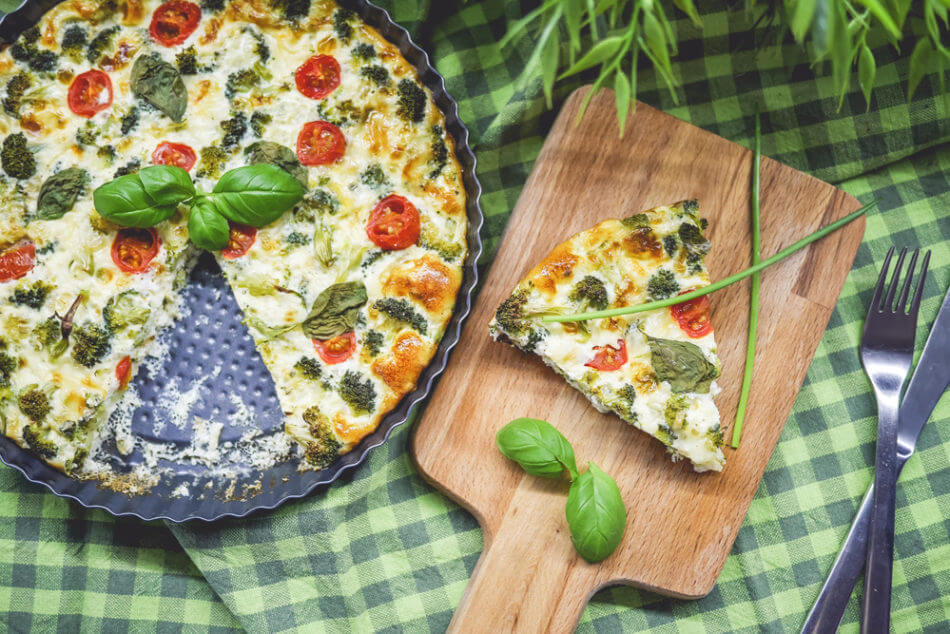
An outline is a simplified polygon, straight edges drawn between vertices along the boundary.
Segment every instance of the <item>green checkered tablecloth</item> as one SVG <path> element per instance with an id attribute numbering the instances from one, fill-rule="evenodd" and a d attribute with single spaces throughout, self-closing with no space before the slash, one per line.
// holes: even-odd
<path id="1" fill-rule="evenodd" d="M 907 55 L 877 41 L 879 86 L 868 111 L 855 85 L 839 113 L 828 73 L 813 73 L 797 46 L 771 40 L 742 13 L 719 3 L 704 3 L 705 27 L 701 32 L 681 18 L 675 24 L 681 43 L 675 71 L 682 84 L 680 103 L 675 105 L 650 70 L 642 70 L 640 99 L 718 134 L 748 145 L 753 111 L 762 109 L 765 154 L 840 186 L 865 201 L 880 198 L 880 210 L 869 217 L 865 239 L 809 373 L 721 577 L 709 597 L 695 601 L 672 600 L 630 588 L 611 588 L 597 594 L 583 615 L 580 631 L 785 631 L 799 628 L 844 538 L 860 498 L 871 481 L 875 431 L 875 405 L 856 353 L 862 318 L 879 262 L 892 242 L 934 250 L 919 334 L 922 343 L 950 277 L 950 101 L 934 76 L 926 77 L 911 104 L 906 99 Z M 327 490 L 252 519 L 180 526 L 116 519 L 103 512 L 86 510 L 26 482 L 12 469 L 0 467 L 0 631 L 282 631 L 444 631 L 479 557 L 483 537 L 473 517 L 420 480 L 406 452 L 409 426 L 403 427 L 362 466 Z M 382 2 L 432 56 L 471 131 L 484 191 L 486 265 L 497 247 L 506 222 L 555 114 L 544 109 L 536 83 L 519 92 L 513 85 L 530 49 L 526 44 L 501 52 L 496 43 L 523 8 L 513 1 L 393 0 Z M 893 602 L 895 630 L 947 632 L 950 611 L 950 400 L 938 407 L 902 477 L 898 495 Z M 845 616 L 845 632 L 858 629 L 855 602 Z M 560 101 L 581 81 L 558 90 Z"/>

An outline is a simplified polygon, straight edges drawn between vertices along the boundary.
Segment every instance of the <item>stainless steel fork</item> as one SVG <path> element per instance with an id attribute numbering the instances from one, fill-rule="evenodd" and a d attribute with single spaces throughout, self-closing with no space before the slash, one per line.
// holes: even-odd
<path id="1" fill-rule="evenodd" d="M 901 251 L 889 286 L 887 280 L 894 250 L 893 246 L 887 254 L 866 319 L 861 346 L 862 363 L 874 389 L 878 407 L 878 432 L 876 448 L 874 489 L 871 513 L 861 625 L 861 634 L 889 632 L 893 554 L 896 485 L 898 473 L 897 456 L 897 436 L 900 393 L 912 362 L 917 320 L 930 254 L 926 253 L 912 301 L 908 307 L 908 299 L 920 249 L 913 251 L 908 272 L 899 296 L 897 294 L 907 249 Z"/>

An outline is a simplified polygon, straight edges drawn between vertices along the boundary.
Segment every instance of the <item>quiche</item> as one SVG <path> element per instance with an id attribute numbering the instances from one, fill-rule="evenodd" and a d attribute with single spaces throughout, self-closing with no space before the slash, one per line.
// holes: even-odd
<path id="1" fill-rule="evenodd" d="M 432 96 L 397 49 L 353 13 L 328 0 L 168 0 L 65 0 L 0 54 L 0 200 L 0 422 L 2 433 L 69 474 L 78 474 L 104 423 L 162 330 L 180 316 L 180 293 L 198 252 L 188 235 L 189 210 L 183 205 L 170 219 L 151 228 L 123 228 L 104 219 L 94 208 L 92 191 L 100 185 L 154 163 L 182 167 L 205 192 L 229 169 L 264 161 L 285 170 L 307 189 L 302 202 L 262 229 L 231 223 L 227 247 L 214 253 L 277 388 L 287 433 L 298 442 L 303 465 L 322 469 L 365 437 L 414 385 L 432 357 L 452 313 L 467 251 L 466 199 L 453 141 Z"/>
<path id="2" fill-rule="evenodd" d="M 492 336 L 538 356 L 590 400 L 600 412 L 611 412 L 663 443 L 674 461 L 686 457 L 697 472 L 723 469 L 723 434 L 714 400 L 720 369 L 706 295 L 663 309 L 581 322 L 542 322 L 541 317 L 631 306 L 671 297 L 710 284 L 703 260 L 711 245 L 703 234 L 706 222 L 699 217 L 698 201 L 692 200 L 648 210 L 621 220 L 608 219 L 560 244 L 535 266 L 498 308 L 488 327 Z"/>

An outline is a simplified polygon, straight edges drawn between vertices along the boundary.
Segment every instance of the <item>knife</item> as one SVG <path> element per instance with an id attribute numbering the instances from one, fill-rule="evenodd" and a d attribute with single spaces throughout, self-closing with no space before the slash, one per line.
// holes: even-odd
<path id="1" fill-rule="evenodd" d="M 948 290 L 931 330 L 919 361 L 903 398 L 899 414 L 897 455 L 898 474 L 913 453 L 919 435 L 940 398 L 950 385 L 950 290 Z M 866 493 L 843 546 L 802 629 L 802 633 L 836 632 L 865 562 L 868 536 L 870 510 L 873 494 L 873 483 Z"/>

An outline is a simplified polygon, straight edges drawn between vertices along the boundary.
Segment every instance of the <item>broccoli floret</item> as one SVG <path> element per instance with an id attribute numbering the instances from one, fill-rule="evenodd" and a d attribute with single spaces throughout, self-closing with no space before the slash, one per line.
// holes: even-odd
<path id="1" fill-rule="evenodd" d="M 306 443 L 305 456 L 307 461 L 318 468 L 327 468 L 338 456 L 341 444 L 337 439 L 333 431 L 333 427 L 328 417 L 321 412 L 318 407 L 310 407 L 303 414 L 304 421 L 308 426 L 313 441 Z"/>
<path id="2" fill-rule="evenodd" d="M 71 355 L 76 362 L 85 367 L 91 368 L 101 361 L 111 350 L 110 331 L 104 327 L 97 324 L 86 324 L 73 329 L 72 334 L 73 345 Z"/>
<path id="3" fill-rule="evenodd" d="M 26 91 L 32 86 L 32 80 L 28 74 L 24 72 L 20 72 L 9 80 L 6 87 L 6 95 L 3 101 L 3 108 L 6 113 L 12 117 L 18 117 L 20 108 L 22 104 Z"/>
<path id="4" fill-rule="evenodd" d="M 527 291 L 523 289 L 515 292 L 505 300 L 502 303 L 496 311 L 495 316 L 495 320 L 500 328 L 505 332 L 516 337 L 520 337 L 528 333 L 530 324 L 526 317 L 524 309 L 527 302 Z"/>
<path id="5" fill-rule="evenodd" d="M 237 113 L 229 119 L 223 121 L 219 124 L 224 133 L 222 140 L 222 148 L 229 151 L 238 145 L 248 130 L 248 124 L 246 115 L 242 113 Z"/>
<path id="6" fill-rule="evenodd" d="M 606 308 L 608 304 L 608 295 L 606 287 L 603 281 L 595 276 L 587 275 L 575 285 L 570 294 L 571 301 L 583 303 L 588 307 L 598 310 L 602 310 Z"/>
<path id="7" fill-rule="evenodd" d="M 546 338 L 548 334 L 547 330 L 543 328 L 533 328 L 530 332 L 524 348 L 529 352 L 533 351 L 539 342 Z"/>
<path id="8" fill-rule="evenodd" d="M 420 122 L 424 119 L 427 97 L 425 92 L 417 83 L 410 79 L 403 79 L 398 83 L 399 103 L 397 114 L 407 120 L 413 122 Z"/>
<path id="9" fill-rule="evenodd" d="M 372 383 L 369 379 L 363 380 L 363 375 L 356 371 L 350 370 L 345 372 L 338 389 L 341 398 L 357 411 L 368 412 L 372 411 L 374 407 L 376 399 L 376 390 Z"/>
<path id="10" fill-rule="evenodd" d="M 52 458 L 56 456 L 57 452 L 55 444 L 51 441 L 42 439 L 37 431 L 31 425 L 23 426 L 22 435 L 23 440 L 31 450 L 43 457 Z"/>
<path id="11" fill-rule="evenodd" d="M 353 12 L 347 9 L 340 8 L 333 15 L 334 30 L 340 40 L 346 44 L 352 36 L 352 27 L 349 23 L 354 16 Z"/>
<path id="12" fill-rule="evenodd" d="M 35 310 L 39 310 L 43 305 L 52 289 L 52 287 L 40 281 L 36 281 L 29 288 L 19 287 L 15 289 L 10 300 L 13 304 L 21 306 L 26 306 Z"/>
<path id="13" fill-rule="evenodd" d="M 97 156 L 101 159 L 108 165 L 112 165 L 116 157 L 117 153 L 115 147 L 111 145 L 106 145 L 98 148 L 97 152 Z"/>
<path id="14" fill-rule="evenodd" d="M 373 65 L 369 66 L 365 66 L 360 69 L 360 75 L 370 80 L 380 87 L 387 86 L 390 82 L 390 78 L 389 71 L 384 67 L 380 65 Z"/>
<path id="15" fill-rule="evenodd" d="M 54 52 L 49 50 L 36 50 L 30 60 L 29 65 L 30 69 L 36 72 L 50 72 L 57 68 L 58 55 Z"/>
<path id="16" fill-rule="evenodd" d="M 720 424 L 717 423 L 706 432 L 706 434 L 710 441 L 717 447 L 721 447 L 724 442 L 724 435 L 722 430 Z"/>
<path id="17" fill-rule="evenodd" d="M 297 209 L 301 211 L 306 211 L 312 214 L 324 214 L 333 215 L 338 211 L 340 203 L 336 197 L 331 193 L 323 189 L 314 188 L 303 200 Z"/>
<path id="18" fill-rule="evenodd" d="M 702 255 L 695 253 L 688 253 L 686 257 L 687 272 L 690 274 L 696 274 L 702 271 L 703 264 L 703 259 Z"/>
<path id="19" fill-rule="evenodd" d="M 243 92 L 247 92 L 258 86 L 261 81 L 261 75 L 256 71 L 252 69 L 246 69 L 233 72 L 227 78 L 225 90 L 225 95 L 231 101 L 237 93 Z"/>
<path id="20" fill-rule="evenodd" d="M 148 303 L 139 292 L 132 290 L 127 290 L 111 298 L 103 309 L 102 314 L 106 326 L 109 330 L 114 332 L 131 325 L 142 325 L 147 322 L 151 312 Z"/>
<path id="21" fill-rule="evenodd" d="M 130 161 L 115 171 L 114 178 L 118 178 L 125 175 L 138 172 L 141 166 L 141 161 L 137 158 L 130 160 Z"/>
<path id="22" fill-rule="evenodd" d="M 311 238 L 305 234 L 295 231 L 293 231 L 285 238 L 286 242 L 291 245 L 300 246 L 308 244 L 311 242 Z"/>
<path id="23" fill-rule="evenodd" d="M 364 340 L 364 344 L 372 357 L 378 356 L 382 350 L 384 343 L 384 339 L 383 334 L 375 330 L 369 330 L 366 334 Z"/>
<path id="24" fill-rule="evenodd" d="M 613 409 L 624 418 L 632 418 L 635 420 L 637 417 L 634 408 L 634 404 L 637 398 L 636 391 L 633 385 L 629 384 L 624 384 L 617 393 L 617 397 L 612 405 Z"/>
<path id="25" fill-rule="evenodd" d="M 376 53 L 375 49 L 371 44 L 365 43 L 359 43 L 353 47 L 351 54 L 354 59 L 364 60 L 369 60 L 376 57 Z"/>
<path id="26" fill-rule="evenodd" d="M 99 126 L 94 125 L 91 121 L 87 121 L 84 125 L 77 130 L 76 135 L 76 140 L 77 144 L 85 146 L 86 145 L 92 146 L 95 145 L 100 132 Z"/>
<path id="27" fill-rule="evenodd" d="M 684 246 L 690 254 L 695 254 L 699 256 L 705 256 L 709 251 L 711 247 L 711 243 L 704 237 L 700 228 L 689 222 L 684 222 L 678 228 L 677 233 Z"/>
<path id="28" fill-rule="evenodd" d="M 51 346 L 62 340 L 62 333 L 60 321 L 54 317 L 51 317 L 38 324 L 33 331 L 33 335 L 37 343 L 43 348 Z"/>
<path id="29" fill-rule="evenodd" d="M 200 161 L 196 173 L 197 177 L 206 177 L 219 178 L 223 166 L 230 156 L 230 153 L 226 151 L 216 144 L 202 148 L 199 153 L 200 155 Z"/>
<path id="30" fill-rule="evenodd" d="M 373 163 L 364 170 L 360 175 L 361 182 L 368 187 L 375 189 L 380 187 L 388 183 L 388 179 L 386 175 L 379 164 Z"/>
<path id="31" fill-rule="evenodd" d="M 127 135 L 136 128 L 139 122 L 139 111 L 137 107 L 133 106 L 132 109 L 121 118 L 121 125 L 120 129 L 122 135 Z"/>
<path id="32" fill-rule="evenodd" d="M 242 28 L 242 32 L 250 33 L 256 42 L 255 47 L 255 51 L 259 58 L 261 64 L 266 63 L 270 58 L 270 49 L 262 33 L 258 30 L 250 26 L 246 26 Z"/>
<path id="33" fill-rule="evenodd" d="M 16 60 L 27 65 L 36 72 L 49 72 L 56 68 L 58 58 L 57 54 L 49 50 L 40 50 L 35 45 L 40 35 L 36 27 L 32 27 L 22 35 L 19 41 L 10 47 L 11 56 Z"/>
<path id="34" fill-rule="evenodd" d="M 304 17 L 309 14 L 310 10 L 311 0 L 272 0 L 271 5 L 279 11 L 285 19 L 292 22 L 296 22 L 299 18 Z"/>
<path id="35" fill-rule="evenodd" d="M 10 378 L 18 366 L 18 360 L 5 352 L 0 351 L 0 387 L 7 387 L 10 383 Z"/>
<path id="36" fill-rule="evenodd" d="M 7 175 L 17 179 L 28 179 L 36 172 L 36 162 L 32 152 L 29 148 L 24 133 L 18 132 L 7 136 L 4 140 L 0 152 L 0 164 Z"/>
<path id="37" fill-rule="evenodd" d="M 322 371 L 322 366 L 316 359 L 303 356 L 298 361 L 293 367 L 306 378 L 313 381 L 317 381 L 321 377 Z"/>
<path id="38" fill-rule="evenodd" d="M 676 236 L 672 234 L 669 234 L 663 237 L 663 243 L 664 249 L 669 257 L 673 257 L 678 249 L 678 242 Z"/>
<path id="39" fill-rule="evenodd" d="M 64 470 L 67 475 L 73 475 L 81 468 L 88 454 L 88 450 L 82 447 L 76 449 L 74 456 L 64 463 Z"/>
<path id="40" fill-rule="evenodd" d="M 226 0 L 201 0 L 200 5 L 203 11 L 211 13 L 216 13 L 221 11 L 224 7 Z"/>
<path id="41" fill-rule="evenodd" d="M 429 178 L 437 178 L 448 163 L 448 150 L 444 138 L 445 133 L 443 128 L 440 124 L 435 124 L 430 128 L 431 136 L 431 145 L 432 157 L 430 161 L 432 168 L 429 174 Z"/>
<path id="42" fill-rule="evenodd" d="M 436 226 L 432 223 L 423 218 L 421 226 L 420 236 L 418 240 L 419 246 L 436 252 L 445 260 L 454 260 L 461 256 L 465 249 L 465 245 L 457 242 L 451 242 L 442 238 L 439 234 Z"/>
<path id="43" fill-rule="evenodd" d="M 644 213 L 639 213 L 623 219 L 622 222 L 623 226 L 629 229 L 637 229 L 646 227 L 650 227 L 650 224 L 648 215 Z"/>
<path id="44" fill-rule="evenodd" d="M 661 269 L 648 280 L 647 290 L 650 296 L 654 300 L 666 299 L 679 293 L 680 287 L 673 273 L 666 269 Z"/>
<path id="45" fill-rule="evenodd" d="M 181 75 L 194 75 L 198 73 L 197 57 L 197 53 L 194 46 L 189 46 L 178 53 L 175 58 L 175 64 Z"/>
<path id="46" fill-rule="evenodd" d="M 65 29 L 61 41 L 61 50 L 72 59 L 77 62 L 81 59 L 82 51 L 86 46 L 88 42 L 88 35 L 85 29 L 78 25 L 72 24 Z"/>
<path id="47" fill-rule="evenodd" d="M 92 64 L 96 65 L 107 48 L 111 47 L 114 37 L 119 30 L 119 25 L 114 25 L 99 32 L 89 43 L 87 50 L 87 60 Z"/>
<path id="48" fill-rule="evenodd" d="M 317 111 L 321 119 L 339 127 L 345 125 L 349 120 L 357 121 L 361 120 L 365 115 L 365 111 L 358 109 L 350 99 L 333 104 L 326 100 L 321 100 L 317 106 Z"/>
<path id="49" fill-rule="evenodd" d="M 256 111 L 251 115 L 250 122 L 250 127 L 253 133 L 257 138 L 261 138 L 264 133 L 266 125 L 270 124 L 272 120 L 272 116 L 266 113 L 258 111 Z"/>
<path id="50" fill-rule="evenodd" d="M 20 393 L 18 397 L 18 405 L 21 411 L 31 420 L 35 422 L 40 422 L 47 416 L 51 409 L 48 396 L 45 392 L 38 388 L 34 387 Z"/>
<path id="51" fill-rule="evenodd" d="M 424 335 L 427 333 L 427 322 L 425 318 L 417 312 L 410 302 L 404 299 L 400 299 L 385 297 L 375 301 L 373 305 L 374 309 L 386 315 L 394 320 L 406 323 L 415 330 Z"/>
<path id="52" fill-rule="evenodd" d="M 28 45 L 32 45 L 36 43 L 41 36 L 41 34 L 38 26 L 34 25 L 22 33 L 21 40 Z"/>

